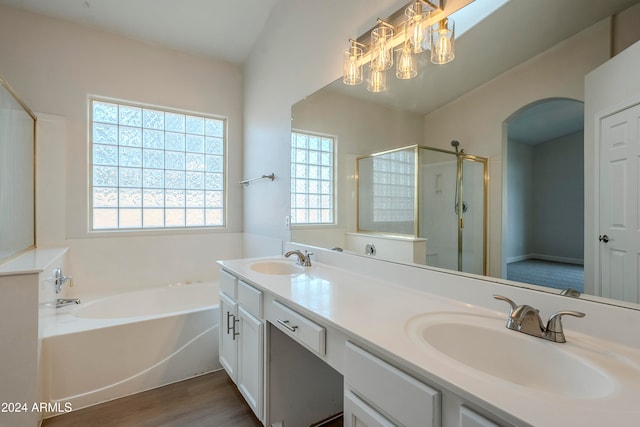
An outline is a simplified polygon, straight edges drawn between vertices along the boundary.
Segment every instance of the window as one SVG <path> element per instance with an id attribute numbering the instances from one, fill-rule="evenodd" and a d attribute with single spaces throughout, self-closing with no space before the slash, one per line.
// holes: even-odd
<path id="1" fill-rule="evenodd" d="M 334 162 L 335 138 L 330 136 L 294 131 L 291 138 L 291 224 L 334 224 Z"/>
<path id="2" fill-rule="evenodd" d="M 415 151 L 400 150 L 392 152 L 373 158 L 373 175 L 372 179 L 373 187 L 373 223 L 399 222 L 413 222 L 415 214 L 414 202 L 415 194 Z"/>
<path id="3" fill-rule="evenodd" d="M 90 99 L 91 181 L 91 230 L 184 228 L 191 227 L 219 227 L 225 224 L 224 199 L 224 176 L 226 123 L 224 119 L 198 114 L 164 110 L 159 108 L 94 99 Z"/>

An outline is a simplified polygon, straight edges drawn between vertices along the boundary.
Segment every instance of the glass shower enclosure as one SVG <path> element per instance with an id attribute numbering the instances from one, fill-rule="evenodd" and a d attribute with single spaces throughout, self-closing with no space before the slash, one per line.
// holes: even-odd
<path id="1" fill-rule="evenodd" d="M 411 146 L 357 158 L 358 194 L 358 232 L 426 238 L 426 256 L 423 263 L 430 266 L 478 274 L 486 274 L 486 250 L 487 230 L 486 221 L 487 199 L 487 159 L 459 151 L 451 151 L 423 146 Z"/>

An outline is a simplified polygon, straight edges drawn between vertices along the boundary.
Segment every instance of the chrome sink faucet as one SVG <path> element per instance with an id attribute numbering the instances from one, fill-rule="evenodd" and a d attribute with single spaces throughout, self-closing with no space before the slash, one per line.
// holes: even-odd
<path id="1" fill-rule="evenodd" d="M 292 255 L 296 255 L 298 259 L 297 264 L 307 267 L 311 267 L 311 261 L 310 256 L 314 254 L 312 253 L 308 253 L 305 249 L 304 254 L 299 250 L 290 250 L 283 255 L 287 258 Z"/>
<path id="2" fill-rule="evenodd" d="M 500 295 L 493 295 L 494 298 L 508 303 L 511 307 L 506 323 L 506 327 L 512 330 L 548 340 L 554 342 L 565 343 L 566 339 L 561 321 L 561 317 L 565 315 L 571 315 L 577 317 L 584 317 L 585 313 L 569 310 L 556 312 L 550 316 L 546 326 L 544 326 L 538 310 L 529 305 L 518 305 L 508 298 Z"/>

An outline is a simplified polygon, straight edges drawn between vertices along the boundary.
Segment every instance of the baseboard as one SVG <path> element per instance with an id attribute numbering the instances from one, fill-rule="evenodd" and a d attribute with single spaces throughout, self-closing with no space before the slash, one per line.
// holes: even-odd
<path id="1" fill-rule="evenodd" d="M 540 254 L 526 254 L 528 255 L 523 255 L 507 258 L 507 264 L 513 263 L 515 262 L 533 259 L 547 261 L 563 263 L 579 265 L 584 265 L 584 259 L 579 259 L 567 257 L 562 257 L 550 255 Z"/>

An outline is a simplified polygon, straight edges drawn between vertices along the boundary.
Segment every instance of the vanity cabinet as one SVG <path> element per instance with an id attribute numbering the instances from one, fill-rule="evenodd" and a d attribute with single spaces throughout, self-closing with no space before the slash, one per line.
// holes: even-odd
<path id="1" fill-rule="evenodd" d="M 404 367 L 403 361 L 389 356 L 379 347 L 372 346 L 348 331 L 341 330 L 313 310 L 297 305 L 289 298 L 272 291 L 257 278 L 250 284 L 229 272 L 222 270 L 220 282 L 220 361 L 246 401 L 263 424 L 272 427 L 301 426 L 315 425 L 342 413 L 345 427 L 398 427 L 410 426 L 433 427 L 492 427 L 520 425 L 515 419 L 506 419 L 471 396 L 463 396 L 453 391 L 444 383 L 420 375 Z"/>
<path id="2" fill-rule="evenodd" d="M 264 340 L 265 334 L 264 321 L 262 317 L 262 292 L 243 281 L 221 270 L 220 283 L 220 313 L 219 356 L 220 362 L 259 420 L 264 420 Z"/>

